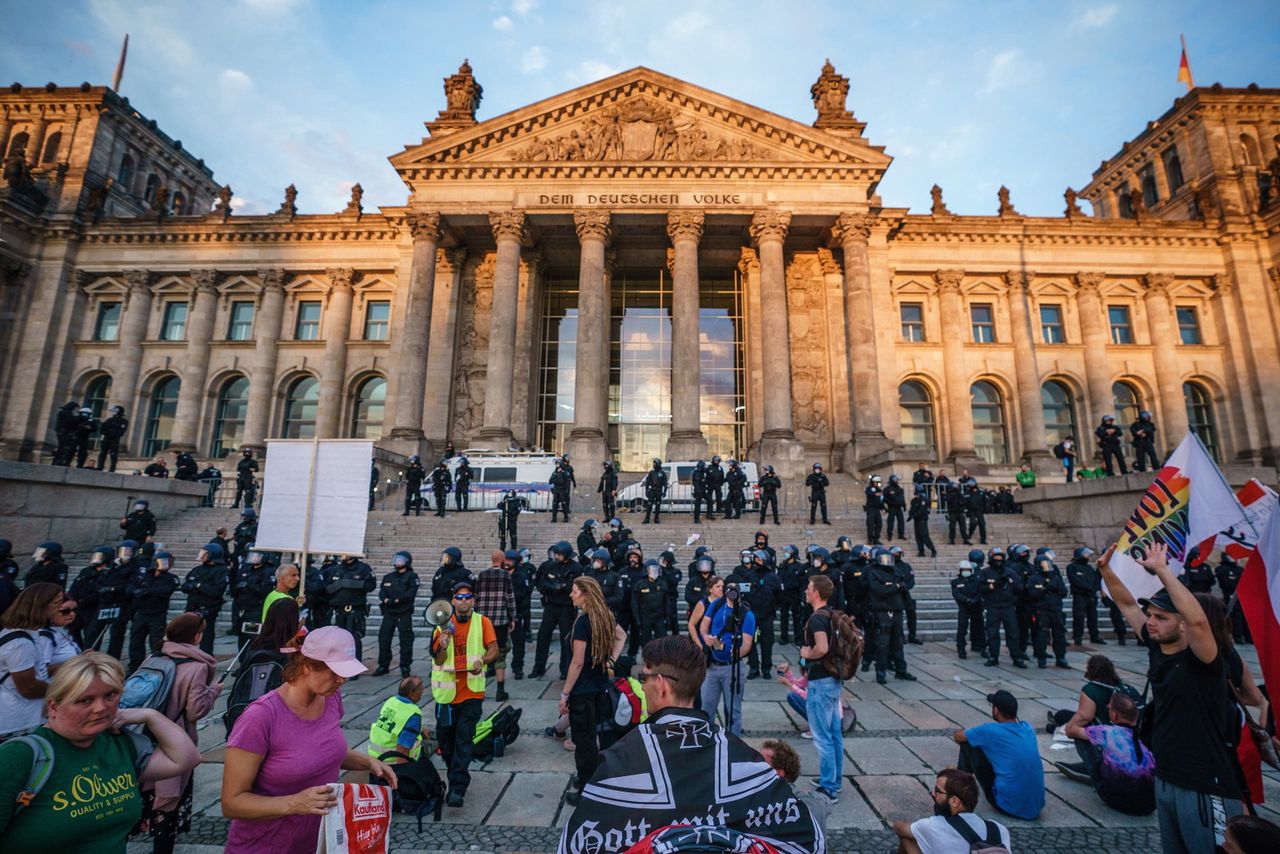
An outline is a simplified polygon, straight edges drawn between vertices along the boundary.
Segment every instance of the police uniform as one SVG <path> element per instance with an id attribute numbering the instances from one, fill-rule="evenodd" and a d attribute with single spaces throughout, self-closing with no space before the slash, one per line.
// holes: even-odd
<path id="1" fill-rule="evenodd" d="M 970 576 L 959 575 L 950 582 L 952 596 L 957 605 L 957 631 L 955 636 L 957 653 L 960 658 L 967 658 L 966 649 L 967 639 L 975 652 L 982 653 L 986 650 L 985 628 L 983 622 L 983 582 L 976 572 L 971 571 Z"/>
<path id="2" fill-rule="evenodd" d="M 201 649 L 212 655 L 215 634 L 214 630 L 228 584 L 228 577 L 224 551 L 220 549 L 218 554 L 206 546 L 209 558 L 189 571 L 182 582 L 181 591 L 188 596 L 186 610 L 199 613 L 205 618 L 205 628 L 200 645 Z"/>
<path id="3" fill-rule="evenodd" d="M 336 565 L 327 579 L 326 587 L 334 613 L 334 625 L 347 630 L 354 637 L 357 659 L 362 658 L 363 639 L 368 609 L 367 596 L 376 586 L 375 575 L 367 563 L 349 555 Z"/>
<path id="4" fill-rule="evenodd" d="M 251 451 L 245 451 L 236 466 L 236 493 L 232 508 L 239 508 L 243 499 L 244 506 L 249 507 L 256 503 L 256 484 L 255 475 L 259 468 L 258 461 L 253 458 Z"/>
<path id="5" fill-rule="evenodd" d="M 452 478 L 446 466 L 442 463 L 432 471 L 431 476 L 432 487 L 436 502 L 436 515 L 444 518 L 446 505 L 445 500 L 448 493 L 452 487 Z"/>
<path id="6" fill-rule="evenodd" d="M 604 469 L 598 483 L 597 492 L 601 495 L 603 515 L 607 519 L 613 518 L 616 514 L 616 494 L 618 486 L 618 479 L 616 471 L 610 461 L 606 461 L 603 465 Z"/>
<path id="7" fill-rule="evenodd" d="M 905 492 L 899 481 L 897 475 L 893 475 L 883 492 L 884 504 L 887 511 L 887 540 L 893 540 L 896 528 L 898 539 L 905 540 L 905 517 L 906 501 Z"/>
<path id="8" fill-rule="evenodd" d="M 645 516 L 641 524 L 648 524 L 652 515 L 653 522 L 660 522 L 661 505 L 667 489 L 668 477 L 659 460 L 655 459 L 652 467 L 645 475 L 642 481 L 645 495 Z"/>
<path id="9" fill-rule="evenodd" d="M 693 518 L 695 524 L 700 524 L 704 506 L 707 520 L 714 519 L 708 482 L 708 475 L 705 461 L 699 460 L 690 476 L 691 484 L 691 495 L 693 502 Z"/>
<path id="10" fill-rule="evenodd" d="M 518 549 L 518 517 L 521 511 L 520 500 L 513 492 L 509 492 L 498 504 L 499 516 L 499 531 L 500 547 L 505 551 L 509 545 L 511 549 Z"/>
<path id="11" fill-rule="evenodd" d="M 1082 644 L 1085 628 L 1087 624 L 1090 641 L 1095 644 L 1105 643 L 1100 634 L 1097 615 L 1098 595 L 1101 585 L 1101 577 L 1099 571 L 1086 557 L 1078 555 L 1067 565 L 1066 574 L 1072 601 L 1072 634 L 1074 643 L 1078 645 Z"/>
<path id="12" fill-rule="evenodd" d="M 558 464 L 549 481 L 552 493 L 551 514 L 551 522 L 557 522 L 557 514 L 563 513 L 563 522 L 569 522 L 571 490 L 571 483 L 569 474 L 564 468 L 562 464 Z"/>
<path id="13" fill-rule="evenodd" d="M 810 524 L 815 524 L 818 509 L 821 508 L 822 520 L 824 524 L 829 524 L 827 507 L 826 490 L 829 485 L 829 479 L 822 471 L 820 466 L 815 465 L 812 472 L 806 477 L 805 485 L 810 491 L 809 499 L 810 505 Z"/>
<path id="14" fill-rule="evenodd" d="M 864 490 L 864 505 L 867 543 L 873 545 L 880 545 L 883 520 L 882 513 L 884 508 L 883 491 L 879 484 L 878 480 L 873 480 Z"/>
<path id="15" fill-rule="evenodd" d="M 732 462 L 726 474 L 726 500 L 728 508 L 728 514 L 733 518 L 740 518 L 745 508 L 745 499 L 743 491 L 748 481 L 745 473 L 739 464 Z"/>
<path id="16" fill-rule="evenodd" d="M 1068 592 L 1066 583 L 1057 567 L 1047 557 L 1039 557 L 1036 562 L 1036 571 L 1028 583 L 1028 593 L 1036 613 L 1036 628 L 1034 644 L 1034 653 L 1041 668 L 1046 667 L 1048 645 L 1051 639 L 1057 666 L 1064 669 L 1069 666 L 1066 661 L 1066 639 L 1063 601 Z"/>
<path id="17" fill-rule="evenodd" d="M 542 596 L 543 610 L 536 643 L 533 669 L 529 675 L 533 678 L 539 678 L 545 673 L 552 635 L 559 630 L 561 653 L 559 667 L 562 680 L 567 674 L 569 659 L 569 644 L 575 609 L 570 599 L 569 591 L 572 580 L 582 573 L 581 566 L 572 560 L 572 549 L 566 541 L 551 547 L 555 557 L 550 557 L 539 566 L 535 579 L 535 587 Z"/>
<path id="18" fill-rule="evenodd" d="M 412 666 L 414 637 L 413 622 L 413 609 L 420 583 L 419 577 L 413 569 L 411 556 L 405 559 L 403 566 L 397 566 L 383 577 L 378 596 L 383 618 L 378 633 L 379 649 L 378 674 L 389 671 L 392 654 L 392 636 L 398 633 L 399 639 L 400 673 L 408 677 Z M 396 553 L 396 560 L 400 559 L 400 553 Z"/>
<path id="19" fill-rule="evenodd" d="M 404 508 L 401 516 L 408 516 L 411 509 L 417 517 L 421 515 L 422 501 L 421 487 L 426 476 L 426 470 L 416 458 L 410 460 L 404 475 L 405 483 Z"/>
<path id="20" fill-rule="evenodd" d="M 474 477 L 474 473 L 468 462 L 464 456 L 457 467 L 454 482 L 455 509 L 459 512 L 469 510 L 469 492 L 470 484 Z"/>

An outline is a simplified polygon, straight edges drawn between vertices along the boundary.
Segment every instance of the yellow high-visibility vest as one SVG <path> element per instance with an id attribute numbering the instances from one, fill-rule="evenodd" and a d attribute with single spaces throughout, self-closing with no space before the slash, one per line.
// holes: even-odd
<path id="1" fill-rule="evenodd" d="M 466 683 L 469 690 L 480 695 L 484 695 L 486 682 L 483 667 L 479 674 L 470 672 L 470 667 L 473 662 L 482 660 L 485 653 L 483 622 L 484 618 L 478 614 L 473 614 L 468 628 L 463 666 L 467 668 Z M 439 705 L 446 705 L 452 703 L 457 690 L 456 674 L 453 669 L 455 658 L 452 638 L 449 642 L 449 651 L 444 665 L 437 664 L 432 655 L 431 689 L 434 701 Z M 438 626 L 433 632 L 432 646 L 433 650 L 440 635 L 446 632 Z"/>
<path id="2" fill-rule="evenodd" d="M 396 751 L 400 734 L 413 716 L 418 715 L 420 720 L 418 737 L 410 751 L 410 758 L 417 760 L 421 754 L 422 730 L 425 720 L 421 708 L 397 695 L 385 701 L 376 720 L 371 727 L 368 754 L 376 758 L 385 753 Z"/>

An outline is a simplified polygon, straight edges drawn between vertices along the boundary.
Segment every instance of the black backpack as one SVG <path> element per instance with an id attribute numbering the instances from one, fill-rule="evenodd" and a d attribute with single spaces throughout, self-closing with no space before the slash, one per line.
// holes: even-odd
<path id="1" fill-rule="evenodd" d="M 1008 854 L 1009 849 L 1004 846 L 1002 836 L 997 825 L 992 820 L 985 820 L 985 837 L 980 837 L 960 815 L 952 815 L 945 818 L 948 823 L 964 840 L 969 846 L 969 851 L 973 854 Z"/>
<path id="2" fill-rule="evenodd" d="M 1065 459 L 1067 455 L 1063 443 L 1058 443 L 1053 447 L 1052 452 L 1057 459 Z"/>
<path id="3" fill-rule="evenodd" d="M 431 812 L 435 821 L 441 821 L 443 802 L 446 786 L 426 749 L 418 759 L 407 761 L 405 756 L 394 750 L 381 754 L 378 759 L 393 766 L 397 779 L 398 786 L 392 793 L 393 810 L 416 816 L 418 822 L 418 832 L 422 832 L 423 817 Z M 386 785 L 388 781 L 371 773 L 370 782 L 375 785 Z"/>
<path id="4" fill-rule="evenodd" d="M 283 684 L 283 665 L 281 661 L 281 655 L 270 650 L 257 650 L 249 657 L 234 681 L 222 719 L 227 737 L 229 737 L 236 721 L 246 708 L 260 697 Z"/>

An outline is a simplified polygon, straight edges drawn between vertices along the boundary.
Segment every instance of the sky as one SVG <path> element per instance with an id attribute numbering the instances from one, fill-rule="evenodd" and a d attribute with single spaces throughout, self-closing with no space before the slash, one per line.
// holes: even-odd
<path id="1" fill-rule="evenodd" d="M 1126 2 L 1122 0 L 1064 0 L 1060 2 L 840 2 L 720 0 L 554 2 L 550 0 L 472 0 L 468 2 L 325 0 L 0 0 L 0 82 L 109 85 L 125 32 L 131 39 L 121 95 L 214 169 L 215 181 L 232 186 L 239 211 L 259 214 L 279 207 L 286 184 L 296 184 L 302 213 L 336 212 L 345 206 L 352 183 L 362 183 L 365 209 L 404 203 L 408 192 L 386 159 L 420 140 L 444 103 L 442 80 L 468 58 L 484 91 L 481 121 L 639 64 L 807 124 L 816 118 L 808 91 L 827 57 L 850 82 L 849 103 L 870 141 L 895 158 L 879 188 L 884 204 L 927 213 L 934 182 L 955 214 L 995 214 L 997 188 L 1007 185 L 1016 209 L 1027 215 L 1062 215 L 1064 188 L 1085 186 L 1095 168 L 1170 106 L 1186 88 L 1175 80 L 1183 32 L 1198 85 L 1280 87 L 1280 4 L 1274 0 Z"/>

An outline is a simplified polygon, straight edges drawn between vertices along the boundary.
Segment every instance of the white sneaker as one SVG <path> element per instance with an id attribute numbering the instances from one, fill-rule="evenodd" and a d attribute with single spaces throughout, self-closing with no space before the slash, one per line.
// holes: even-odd
<path id="1" fill-rule="evenodd" d="M 801 733 L 801 737 L 805 739 L 812 740 L 814 736 L 811 730 L 807 730 Z"/>

